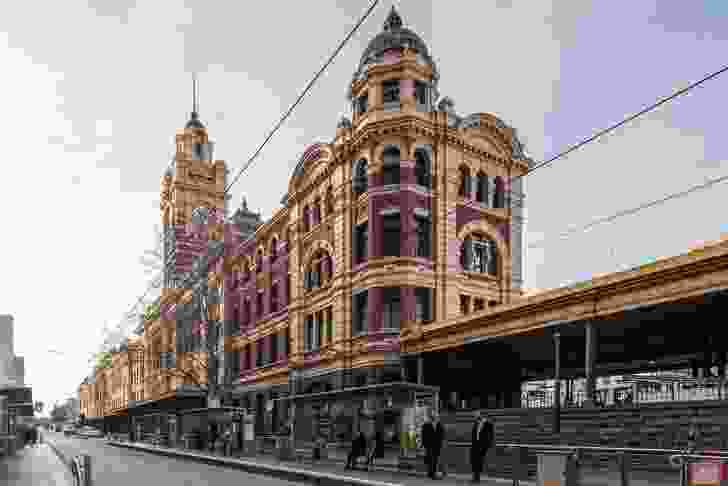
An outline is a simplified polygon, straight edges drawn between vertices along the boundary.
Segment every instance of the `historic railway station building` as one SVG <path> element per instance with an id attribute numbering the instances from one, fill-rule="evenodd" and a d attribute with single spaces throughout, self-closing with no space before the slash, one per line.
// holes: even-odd
<path id="1" fill-rule="evenodd" d="M 202 261 L 213 269 L 208 284 L 220 299 L 212 310 L 225 324 L 223 364 L 219 378 L 226 385 L 225 402 L 255 411 L 258 435 L 275 433 L 288 415 L 281 398 L 394 382 L 409 382 L 438 387 L 441 407 L 452 412 L 482 408 L 508 410 L 508 434 L 521 422 L 521 384 L 528 379 L 587 377 L 587 403 L 593 404 L 595 377 L 661 367 L 669 369 L 699 362 L 698 368 L 725 367 L 725 351 L 711 329 L 694 326 L 688 339 L 679 330 L 680 315 L 704 319 L 724 301 L 728 280 L 728 245 L 724 242 L 639 269 L 607 275 L 582 284 L 525 297 L 522 288 L 522 213 L 524 197 L 519 178 L 531 165 L 513 128 L 489 113 L 458 114 L 451 99 L 438 94 L 439 71 L 424 42 L 392 8 L 381 31 L 367 46 L 347 91 L 354 115 L 339 120 L 333 140 L 310 145 L 299 159 L 279 209 L 265 223 L 243 203 L 229 219 L 225 192 L 228 170 L 224 162 L 215 160 L 208 132 L 196 113 L 178 134 L 175 165 L 162 176 L 160 210 L 165 229 L 165 282 L 159 314 L 148 316 L 109 370 L 98 370 L 94 379 L 80 387 L 81 407 L 87 417 L 105 417 L 204 406 L 204 398 L 195 385 L 206 373 L 194 363 L 204 359 L 199 340 L 200 322 L 188 310 L 196 305 L 185 279 Z"/>

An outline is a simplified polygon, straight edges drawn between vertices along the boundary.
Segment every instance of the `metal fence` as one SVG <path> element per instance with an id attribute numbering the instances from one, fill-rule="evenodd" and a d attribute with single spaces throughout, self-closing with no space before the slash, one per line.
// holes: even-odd
<path id="1" fill-rule="evenodd" d="M 527 468 L 525 463 L 526 453 L 537 455 L 537 478 L 539 484 L 546 484 L 553 480 L 555 484 L 568 486 L 577 484 L 584 463 L 583 458 L 587 455 L 616 460 L 621 486 L 629 486 L 633 462 L 637 456 L 659 456 L 677 472 L 679 472 L 681 486 L 687 486 L 693 484 L 720 484 L 728 474 L 728 451 L 714 450 L 683 450 L 636 448 L 614 448 L 593 446 L 543 445 L 508 443 L 497 443 L 495 447 L 508 450 L 512 453 L 513 462 L 511 472 L 514 486 L 518 486 L 519 482 L 527 479 Z"/>
<path id="2" fill-rule="evenodd" d="M 599 405 L 606 406 L 632 405 L 638 403 L 650 403 L 719 400 L 728 399 L 728 386 L 724 384 L 706 384 L 704 385 L 697 385 L 690 388 L 677 387 L 669 390 L 651 391 L 645 390 L 639 391 L 635 394 L 633 390 L 624 388 L 609 393 L 605 390 L 598 390 L 595 395 L 595 399 Z M 553 407 L 555 392 L 551 390 L 535 390 L 521 393 L 521 407 L 526 408 L 546 408 Z M 582 407 L 586 400 L 586 393 L 582 391 L 573 392 L 568 394 L 562 391 L 561 396 L 561 407 Z"/>

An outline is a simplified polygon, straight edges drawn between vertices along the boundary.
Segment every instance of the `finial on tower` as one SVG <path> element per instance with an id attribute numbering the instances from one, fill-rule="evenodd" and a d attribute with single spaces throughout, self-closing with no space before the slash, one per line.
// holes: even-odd
<path id="1" fill-rule="evenodd" d="M 192 108 L 191 117 L 189 121 L 186 126 L 186 128 L 205 128 L 203 124 L 199 120 L 199 109 L 198 90 L 197 75 L 194 71 L 192 74 L 192 84 L 193 104 Z"/>
<path id="2" fill-rule="evenodd" d="M 388 31 L 397 29 L 401 29 L 403 24 L 401 16 L 397 12 L 393 4 L 391 9 L 386 19 L 383 27 L 384 31 Z"/>

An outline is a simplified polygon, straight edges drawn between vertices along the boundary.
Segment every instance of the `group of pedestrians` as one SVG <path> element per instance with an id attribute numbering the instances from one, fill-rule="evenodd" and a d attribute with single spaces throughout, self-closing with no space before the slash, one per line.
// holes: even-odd
<path id="1" fill-rule="evenodd" d="M 421 431 L 422 443 L 425 453 L 425 463 L 427 467 L 428 477 L 432 479 L 441 479 L 437 475 L 438 471 L 442 472 L 442 476 L 446 476 L 446 471 L 441 462 L 441 455 L 445 439 L 445 430 L 436 412 L 432 412 L 423 426 Z M 477 411 L 472 429 L 470 451 L 470 461 L 472 473 L 472 483 L 479 483 L 487 452 L 494 444 L 494 426 L 483 413 Z M 364 455 L 367 459 L 366 465 L 370 466 L 374 457 L 384 457 L 384 445 L 381 433 L 375 434 L 374 447 L 367 451 L 367 441 L 364 433 L 360 430 L 353 440 L 351 449 L 347 459 L 346 469 L 354 469 L 358 458 Z"/>
<path id="2" fill-rule="evenodd" d="M 25 444 L 33 447 L 37 445 L 42 443 L 42 433 L 40 427 L 36 426 L 33 426 L 26 430 L 25 435 Z"/>

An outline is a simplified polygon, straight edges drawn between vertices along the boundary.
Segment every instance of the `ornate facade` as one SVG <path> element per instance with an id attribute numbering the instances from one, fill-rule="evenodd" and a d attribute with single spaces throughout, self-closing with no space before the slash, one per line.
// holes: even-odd
<path id="1" fill-rule="evenodd" d="M 227 171 L 224 161 L 214 161 L 208 132 L 196 113 L 177 137 L 175 165 L 162 176 L 160 211 L 165 230 L 165 280 L 159 317 L 146 320 L 137 346 L 145 350 L 143 371 L 132 372 L 131 346 L 113 364 L 127 371 L 100 372 L 93 389 L 107 389 L 108 407 L 91 404 L 102 395 L 81 390 L 82 406 L 89 406 L 87 415 L 118 413 L 132 401 L 162 400 L 175 397 L 195 380 L 169 370 L 194 368 L 192 361 L 204 361 L 200 352 L 199 323 L 188 311 L 196 305 L 188 281 L 198 264 L 210 265 L 209 287 L 217 290 L 220 301 L 212 310 L 225 322 L 223 379 L 230 384 L 228 398 L 263 414 L 270 399 L 287 394 L 414 378 L 402 365 L 399 342 L 421 337 L 423 323 L 436 323 L 467 313 L 513 302 L 521 296 L 521 217 L 523 196 L 519 178 L 530 166 L 515 131 L 493 115 L 482 113 L 459 116 L 450 97 L 438 99 L 439 72 L 422 38 L 403 26 L 401 17 L 392 8 L 382 29 L 363 53 L 347 92 L 354 116 L 340 120 L 333 139 L 307 147 L 296 166 L 279 210 L 265 223 L 244 205 L 225 223 Z M 278 410 L 271 411 L 260 427 L 274 427 Z"/>

